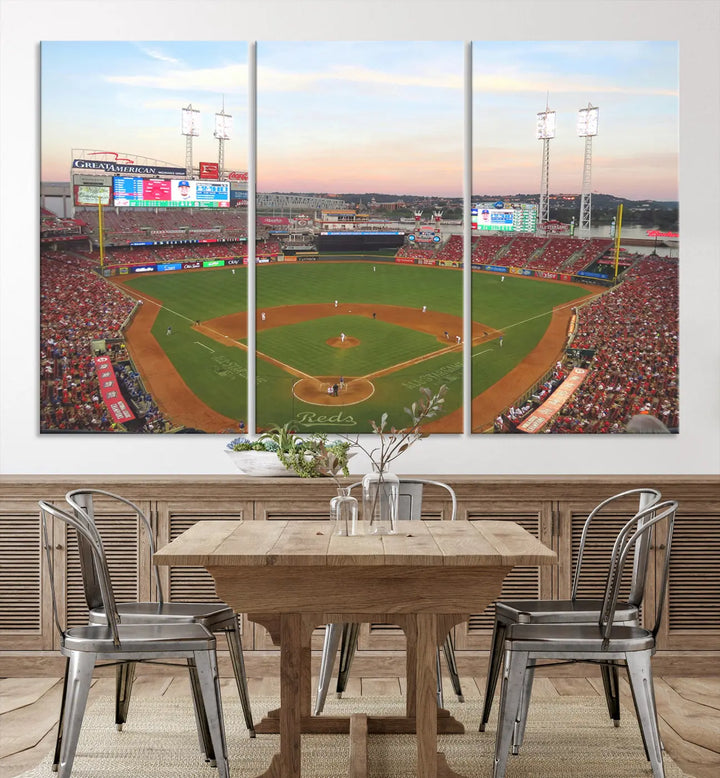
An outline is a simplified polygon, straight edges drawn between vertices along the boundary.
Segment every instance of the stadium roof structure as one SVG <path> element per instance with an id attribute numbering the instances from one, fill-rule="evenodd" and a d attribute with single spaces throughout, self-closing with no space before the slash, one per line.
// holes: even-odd
<path id="1" fill-rule="evenodd" d="M 257 208 L 263 208 L 284 209 L 301 208 L 311 210 L 347 208 L 350 205 L 344 201 L 337 199 L 314 196 L 292 194 L 274 193 L 257 193 Z"/>

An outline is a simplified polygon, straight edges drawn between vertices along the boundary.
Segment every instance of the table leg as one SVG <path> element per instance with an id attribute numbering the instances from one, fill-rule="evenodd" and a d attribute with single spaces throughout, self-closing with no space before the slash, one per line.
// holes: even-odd
<path id="1" fill-rule="evenodd" d="M 301 725 L 303 717 L 310 715 L 310 639 L 316 620 L 298 613 L 290 613 L 280 615 L 281 679 L 279 719 L 280 739 L 280 754 L 274 754 L 270 767 L 258 778 L 301 778 Z"/>
<path id="2" fill-rule="evenodd" d="M 447 631 L 445 623 L 439 624 L 444 619 L 434 614 L 419 614 L 410 621 L 414 622 L 415 644 L 414 659 L 415 705 L 417 748 L 417 778 L 463 778 L 447 765 L 444 754 L 437 751 L 438 716 L 437 699 L 437 650 L 440 639 L 444 640 Z M 408 695 L 411 690 L 408 684 Z"/>
<path id="3" fill-rule="evenodd" d="M 416 627 L 415 668 L 415 707 L 417 735 L 417 778 L 437 778 L 437 699 L 436 695 L 437 683 L 436 677 L 437 615 L 421 613 L 415 617 Z"/>

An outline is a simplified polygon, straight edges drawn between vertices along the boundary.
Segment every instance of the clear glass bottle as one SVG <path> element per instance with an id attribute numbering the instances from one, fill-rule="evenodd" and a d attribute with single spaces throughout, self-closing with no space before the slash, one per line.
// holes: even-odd
<path id="1" fill-rule="evenodd" d="M 381 471 L 376 468 L 373 472 L 366 474 L 362 480 L 363 520 L 369 534 L 376 534 L 380 535 L 395 534 L 397 530 L 399 494 L 399 478 L 394 474 L 387 471 Z"/>
<path id="2" fill-rule="evenodd" d="M 330 502 L 330 518 L 332 527 L 331 530 L 333 535 L 346 536 L 356 534 L 358 519 L 359 508 L 357 499 L 350 495 L 350 487 L 338 487 L 338 492 L 337 496 L 333 497 Z"/>

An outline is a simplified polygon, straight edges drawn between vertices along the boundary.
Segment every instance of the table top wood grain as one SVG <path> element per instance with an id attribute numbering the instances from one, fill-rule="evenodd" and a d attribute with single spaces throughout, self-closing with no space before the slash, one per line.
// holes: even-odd
<path id="1" fill-rule="evenodd" d="M 373 566 L 407 566 L 420 567 L 448 566 L 467 567 L 527 566 L 555 564 L 557 555 L 514 521 L 399 521 L 396 535 L 337 536 L 332 534 L 327 522 L 289 519 L 277 521 L 206 520 L 198 522 L 173 541 L 154 554 L 156 564 L 223 567 L 308 566 L 356 567 Z"/>

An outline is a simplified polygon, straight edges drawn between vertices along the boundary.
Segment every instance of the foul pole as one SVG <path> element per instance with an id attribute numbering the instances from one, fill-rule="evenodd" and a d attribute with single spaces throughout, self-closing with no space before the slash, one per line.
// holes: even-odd
<path id="1" fill-rule="evenodd" d="M 98 225 L 99 239 L 100 261 L 100 265 L 101 269 L 104 268 L 104 242 L 103 219 L 102 202 L 100 196 L 98 199 Z"/>
<path id="2" fill-rule="evenodd" d="M 614 275 L 614 282 L 617 282 L 619 260 L 619 256 L 621 235 L 623 205 L 621 202 L 617 208 L 615 241 L 615 252 Z"/>

